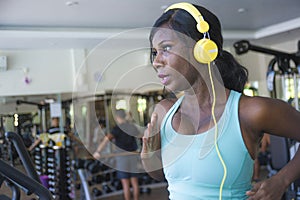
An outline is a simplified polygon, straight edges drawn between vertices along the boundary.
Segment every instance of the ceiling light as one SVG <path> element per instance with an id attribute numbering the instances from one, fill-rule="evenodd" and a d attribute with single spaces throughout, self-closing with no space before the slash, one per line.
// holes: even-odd
<path id="1" fill-rule="evenodd" d="M 244 8 L 240 8 L 236 11 L 238 11 L 238 13 L 242 13 L 246 12 L 246 9 Z"/>
<path id="2" fill-rule="evenodd" d="M 51 98 L 46 98 L 45 97 L 44 102 L 50 104 L 55 102 L 55 99 Z"/>
<path id="3" fill-rule="evenodd" d="M 77 5 L 80 3 L 77 1 L 67 1 L 65 4 L 68 6 L 72 6 Z"/>

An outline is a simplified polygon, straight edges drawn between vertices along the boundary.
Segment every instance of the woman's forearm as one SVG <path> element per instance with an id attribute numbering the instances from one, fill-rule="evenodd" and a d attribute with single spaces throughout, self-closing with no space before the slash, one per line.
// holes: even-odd
<path id="1" fill-rule="evenodd" d="M 300 167 L 299 169 L 300 163 L 300 150 L 298 147 L 298 149 L 292 160 L 277 173 L 277 175 L 281 177 L 283 181 L 283 184 L 287 187 L 293 182 L 298 179 L 300 178 Z"/>

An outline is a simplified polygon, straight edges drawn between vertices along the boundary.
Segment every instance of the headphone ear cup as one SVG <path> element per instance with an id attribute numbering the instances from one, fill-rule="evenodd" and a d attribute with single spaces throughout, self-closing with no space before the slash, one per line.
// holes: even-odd
<path id="1" fill-rule="evenodd" d="M 216 44 L 212 40 L 205 38 L 200 40 L 195 44 L 194 49 L 194 56 L 197 61 L 201 63 L 207 64 L 215 60 L 218 54 L 218 49 Z"/>

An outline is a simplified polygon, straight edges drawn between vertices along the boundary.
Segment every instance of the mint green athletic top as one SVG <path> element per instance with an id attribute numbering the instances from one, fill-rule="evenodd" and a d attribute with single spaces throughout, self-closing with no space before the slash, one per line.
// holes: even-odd
<path id="1" fill-rule="evenodd" d="M 191 135 L 184 135 L 176 132 L 172 126 L 172 119 L 175 113 L 178 109 L 184 97 L 183 95 L 171 108 L 166 115 L 163 120 L 161 128 L 161 136 L 162 156 L 163 168 L 165 176 L 168 182 L 169 198 L 172 200 L 215 200 L 219 199 L 219 190 L 223 175 L 223 167 L 214 146 L 215 126 L 204 133 Z M 218 123 L 218 146 L 227 168 L 227 175 L 222 192 L 222 200 L 240 200 L 247 199 L 245 192 L 251 188 L 251 179 L 253 171 L 253 160 L 248 152 L 243 140 L 240 128 L 238 112 L 239 101 L 241 94 L 235 91 L 231 91 L 223 113 Z"/>

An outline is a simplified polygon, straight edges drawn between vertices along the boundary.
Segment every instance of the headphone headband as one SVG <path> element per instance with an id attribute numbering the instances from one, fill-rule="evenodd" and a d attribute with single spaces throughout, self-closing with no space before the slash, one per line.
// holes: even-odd
<path id="1" fill-rule="evenodd" d="M 208 32 L 209 28 L 209 27 L 208 23 L 204 20 L 203 16 L 197 8 L 191 4 L 189 3 L 183 2 L 181 3 L 176 3 L 168 7 L 164 12 L 167 12 L 168 10 L 177 9 L 182 9 L 186 11 L 194 18 L 197 23 L 197 28 L 200 33 L 204 33 Z"/>
<path id="2" fill-rule="evenodd" d="M 198 9 L 193 5 L 189 3 L 185 2 L 180 2 L 182 3 L 176 3 L 168 7 L 165 11 L 166 12 L 172 9 L 182 9 L 188 12 L 195 20 L 197 24 L 196 27 L 198 31 L 204 35 L 204 38 L 196 42 L 194 49 L 194 56 L 197 61 L 201 63 L 209 63 L 211 62 L 217 57 L 218 53 L 218 49 L 216 44 L 211 40 L 210 39 L 208 31 L 209 31 L 209 25 L 204 19 L 202 15 Z"/>
<path id="3" fill-rule="evenodd" d="M 196 20 L 198 24 L 200 20 L 204 18 L 203 17 L 199 10 L 195 8 L 192 4 L 184 2 L 180 3 L 177 3 L 172 5 L 168 7 L 165 11 L 166 13 L 168 10 L 175 9 L 181 9 L 185 10 L 192 15 L 195 20 Z"/>

